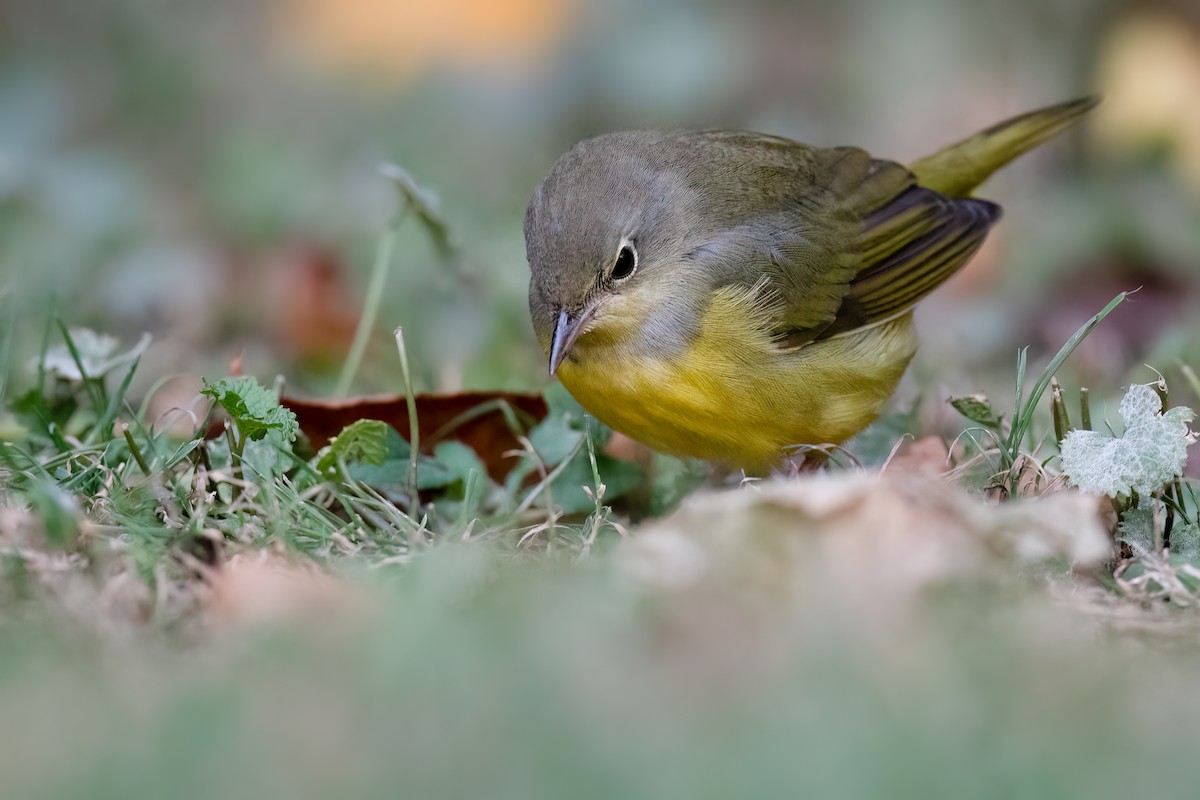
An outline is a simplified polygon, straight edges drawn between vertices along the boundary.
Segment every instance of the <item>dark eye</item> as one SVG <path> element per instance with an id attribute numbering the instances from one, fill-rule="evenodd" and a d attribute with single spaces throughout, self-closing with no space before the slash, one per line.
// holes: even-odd
<path id="1" fill-rule="evenodd" d="M 610 278 L 615 281 L 623 280 L 631 276 L 637 267 L 637 255 L 635 250 L 632 245 L 627 243 L 622 246 L 619 251 L 614 265 L 610 274 Z"/>

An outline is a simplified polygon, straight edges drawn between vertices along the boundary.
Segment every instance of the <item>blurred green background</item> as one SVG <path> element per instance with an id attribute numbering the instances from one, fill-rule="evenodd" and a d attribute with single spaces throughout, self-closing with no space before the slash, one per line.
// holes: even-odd
<path id="1" fill-rule="evenodd" d="M 437 194 L 458 251 L 444 261 L 417 224 L 405 226 L 358 392 L 402 387 L 391 330 L 402 324 L 421 388 L 541 388 L 546 371 L 528 324 L 522 218 L 532 188 L 563 150 L 586 135 L 632 126 L 750 128 L 908 161 L 1013 114 L 1094 91 L 1106 98 L 1089 123 L 1008 168 L 982 190 L 1007 210 L 983 253 L 918 311 L 923 344 L 897 406 L 925 397 L 919 430 L 958 433 L 964 424 L 942 401 L 951 392 L 1010 393 L 1017 346 L 1042 360 L 1117 292 L 1142 286 L 1071 357 L 1072 379 L 1106 391 L 1200 360 L 1200 12 L 1194 2 L 1096 0 L 707 2 L 609 0 L 85 0 L 8 0 L 0 5 L 0 354 L 0 400 L 16 396 L 54 316 L 133 340 L 152 332 L 133 394 L 166 375 L 180 376 L 154 395 L 149 417 L 194 399 L 200 376 L 223 376 L 235 361 L 265 380 L 279 372 L 297 393 L 328 394 L 356 326 L 376 243 L 397 203 L 377 164 L 392 160 Z M 339 583 L 353 611 L 341 616 L 323 588 L 308 603 L 276 599 L 296 620 L 222 619 L 222 598 L 173 597 L 171 581 L 144 584 L 53 552 L 36 565 L 64 577 L 55 604 L 16 606 L 0 622 L 0 796 L 59 797 L 912 797 L 1189 796 L 1195 792 L 1195 617 L 1152 613 L 1077 582 L 1046 598 L 1047 574 L 997 587 L 955 582 L 901 603 L 882 590 L 858 606 L 813 563 L 796 568 L 803 597 L 775 597 L 750 578 L 689 592 L 648 592 L 603 558 L 579 565 L 480 547 L 439 545 L 402 567 L 377 563 L 365 580 Z M 120 562 L 127 554 L 117 536 L 88 538 L 96 553 Z M 257 577 L 237 603 L 271 601 L 273 578 Z"/>
<path id="2" fill-rule="evenodd" d="M 375 244 L 397 201 L 375 165 L 393 160 L 438 194 L 460 252 L 449 264 L 436 257 L 418 225 L 405 227 L 360 391 L 396 390 L 400 384 L 390 330 L 403 324 L 422 388 L 536 388 L 544 383 L 543 363 L 527 324 L 522 219 L 531 189 L 562 151 L 584 136 L 622 127 L 737 127 L 763 130 L 818 144 L 858 144 L 880 156 L 909 160 L 1010 115 L 1084 93 L 1101 92 L 1106 101 L 1085 128 L 1008 168 L 981 192 L 1005 205 L 1006 219 L 972 266 L 923 306 L 919 318 L 925 344 L 909 382 L 957 392 L 1009 386 L 1014 347 L 1029 344 L 1044 354 L 1120 289 L 1145 287 L 1092 337 L 1075 364 L 1093 384 L 1117 386 L 1147 360 L 1163 370 L 1181 358 L 1197 361 L 1197 289 L 1200 261 L 1200 14 L 1193 3 L 1041 0 L 969 5 L 949 0 L 737 3 L 615 0 L 457 0 L 435 4 L 406 0 L 211 0 L 93 0 L 83 3 L 12 0 L 0 7 L 0 262 L 4 309 L 19 353 L 35 354 L 51 308 L 68 321 L 133 338 L 147 330 L 157 339 L 144 361 L 139 380 L 187 374 L 162 400 L 167 407 L 194 392 L 198 376 L 223 374 L 238 354 L 248 373 L 284 373 L 296 391 L 328 393 L 357 319 Z M 6 367 L 20 384 L 26 363 Z"/>

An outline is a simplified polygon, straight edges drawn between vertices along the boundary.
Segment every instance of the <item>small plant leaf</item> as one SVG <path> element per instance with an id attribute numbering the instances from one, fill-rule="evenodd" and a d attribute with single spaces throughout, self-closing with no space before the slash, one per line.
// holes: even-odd
<path id="1" fill-rule="evenodd" d="M 1131 546 L 1135 552 L 1148 552 L 1154 549 L 1155 533 L 1155 528 L 1153 506 L 1129 508 L 1122 514 L 1117 530 L 1117 537 Z"/>
<path id="2" fill-rule="evenodd" d="M 1176 525 L 1171 532 L 1171 550 L 1179 555 L 1189 559 L 1195 559 L 1200 558 L 1200 524 L 1193 523 L 1182 525 Z"/>
<path id="3" fill-rule="evenodd" d="M 461 478 L 464 482 L 469 479 L 472 473 L 476 473 L 479 478 L 487 479 L 486 468 L 477 454 L 467 445 L 457 441 L 450 440 L 438 443 L 434 449 L 434 460 L 451 473 Z"/>
<path id="4" fill-rule="evenodd" d="M 420 440 L 426 448 L 433 443 L 449 440 L 461 441 L 472 449 L 484 463 L 492 480 L 502 481 L 517 461 L 507 454 L 522 447 L 517 435 L 523 433 L 547 415 L 546 403 L 539 394 L 502 392 L 418 393 L 414 398 L 420 430 Z M 339 400 L 304 400 L 284 396 L 282 403 L 296 414 L 302 430 L 315 447 L 322 447 L 348 426 L 359 419 L 377 419 L 406 436 L 410 430 L 407 401 L 403 394 Z"/>
<path id="5" fill-rule="evenodd" d="M 388 492 L 406 492 L 409 488 L 408 479 L 411 455 L 411 449 L 406 439 L 392 427 L 387 425 L 384 438 L 385 456 L 379 463 L 355 462 L 348 465 L 348 478 Z M 444 488 L 460 480 L 459 476 L 435 459 L 422 455 L 418 457 L 417 488 L 421 491 Z"/>
<path id="6" fill-rule="evenodd" d="M 982 394 L 975 394 L 948 398 L 948 402 L 953 408 L 969 420 L 984 427 L 996 430 L 1000 429 L 1002 421 L 1002 416 L 996 413 L 987 397 Z"/>
<path id="7" fill-rule="evenodd" d="M 335 475 L 339 460 L 344 464 L 361 463 L 377 466 L 383 465 L 387 455 L 387 436 L 388 426 L 383 421 L 364 419 L 355 422 L 348 426 L 324 448 L 318 454 L 316 468 L 322 475 Z"/>
<path id="8" fill-rule="evenodd" d="M 251 377 L 225 378 L 211 384 L 206 381 L 200 393 L 213 398 L 226 412 L 234 423 L 242 438 L 257 441 L 262 440 L 269 432 L 277 432 L 285 442 L 294 441 L 298 431 L 296 416 L 292 411 L 281 406 L 272 392 L 264 387 Z"/>
<path id="9" fill-rule="evenodd" d="M 1112 496 L 1138 494 L 1149 495 L 1182 474 L 1187 458 L 1187 448 L 1195 439 L 1187 424 L 1195 417 L 1191 409 L 1180 406 L 1160 414 L 1161 400 L 1150 386 L 1133 385 L 1120 404 L 1120 413 L 1125 423 L 1125 432 L 1118 438 L 1100 431 L 1073 430 L 1063 440 L 1061 449 L 1062 469 L 1072 484 L 1086 491 Z"/>
<path id="10" fill-rule="evenodd" d="M 583 427 L 582 416 L 574 416 L 569 413 L 557 414 L 552 413 L 532 430 L 529 437 L 530 441 L 538 455 L 546 466 L 552 467 L 560 463 L 572 453 L 576 451 L 577 446 L 586 434 Z"/>

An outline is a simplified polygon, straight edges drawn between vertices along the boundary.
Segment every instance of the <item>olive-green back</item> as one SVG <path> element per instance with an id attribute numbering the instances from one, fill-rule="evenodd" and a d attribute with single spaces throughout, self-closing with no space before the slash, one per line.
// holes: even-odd
<path id="1" fill-rule="evenodd" d="M 963 266 L 977 250 L 1001 212 L 996 203 L 969 197 L 970 191 L 1002 165 L 1058 133 L 1095 105 L 1096 99 L 1087 98 L 1032 112 L 1004 122 L 907 166 L 874 158 L 857 148 L 814 148 L 780 139 L 744 133 L 705 133 L 703 146 L 737 150 L 732 159 L 745 166 L 751 181 L 773 189 L 754 194 L 760 209 L 696 251 L 712 270 L 723 264 L 737 265 L 736 281 L 750 283 L 765 275 L 776 307 L 777 339 L 783 347 L 794 347 L 876 324 L 904 313 Z M 724 201 L 745 209 L 745 201 L 734 194 Z M 780 185 L 793 187 L 791 195 L 777 196 Z"/>

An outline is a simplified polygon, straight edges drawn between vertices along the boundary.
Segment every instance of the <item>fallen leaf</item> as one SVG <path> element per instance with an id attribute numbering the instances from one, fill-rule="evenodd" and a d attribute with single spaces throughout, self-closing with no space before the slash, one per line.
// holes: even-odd
<path id="1" fill-rule="evenodd" d="M 415 398 L 417 414 L 420 451 L 430 455 L 438 442 L 456 440 L 468 445 L 479 455 L 493 480 L 501 481 L 516 462 L 507 453 L 522 447 L 501 408 L 505 403 L 528 429 L 547 415 L 547 405 L 540 394 L 478 391 L 448 394 L 418 394 Z M 280 403 L 295 413 L 301 429 L 316 449 L 321 448 L 348 426 L 362 419 L 379 420 L 391 426 L 407 440 L 410 432 L 407 399 L 402 395 L 381 395 L 341 400 L 307 400 L 290 397 L 281 398 Z"/>
<path id="2" fill-rule="evenodd" d="M 1081 568 L 1098 565 L 1111 554 L 1111 539 L 1101 521 L 1093 498 L 1071 490 L 997 506 L 935 477 L 888 472 L 880 474 L 843 473 L 788 480 L 775 479 L 742 490 L 694 494 L 673 514 L 644 528 L 624 546 L 622 557 L 631 573 L 653 584 L 680 589 L 705 584 L 727 585 L 767 592 L 772 597 L 802 596 L 807 586 L 837 587 L 842 602 L 855 598 L 876 605 L 882 596 L 911 594 L 936 586 L 1012 575 L 1022 565 L 1062 558 Z"/>
<path id="3" fill-rule="evenodd" d="M 949 452 L 945 442 L 940 436 L 930 435 L 916 440 L 903 447 L 888 463 L 887 469 L 903 472 L 926 472 L 937 474 L 945 472 L 949 467 Z"/>

